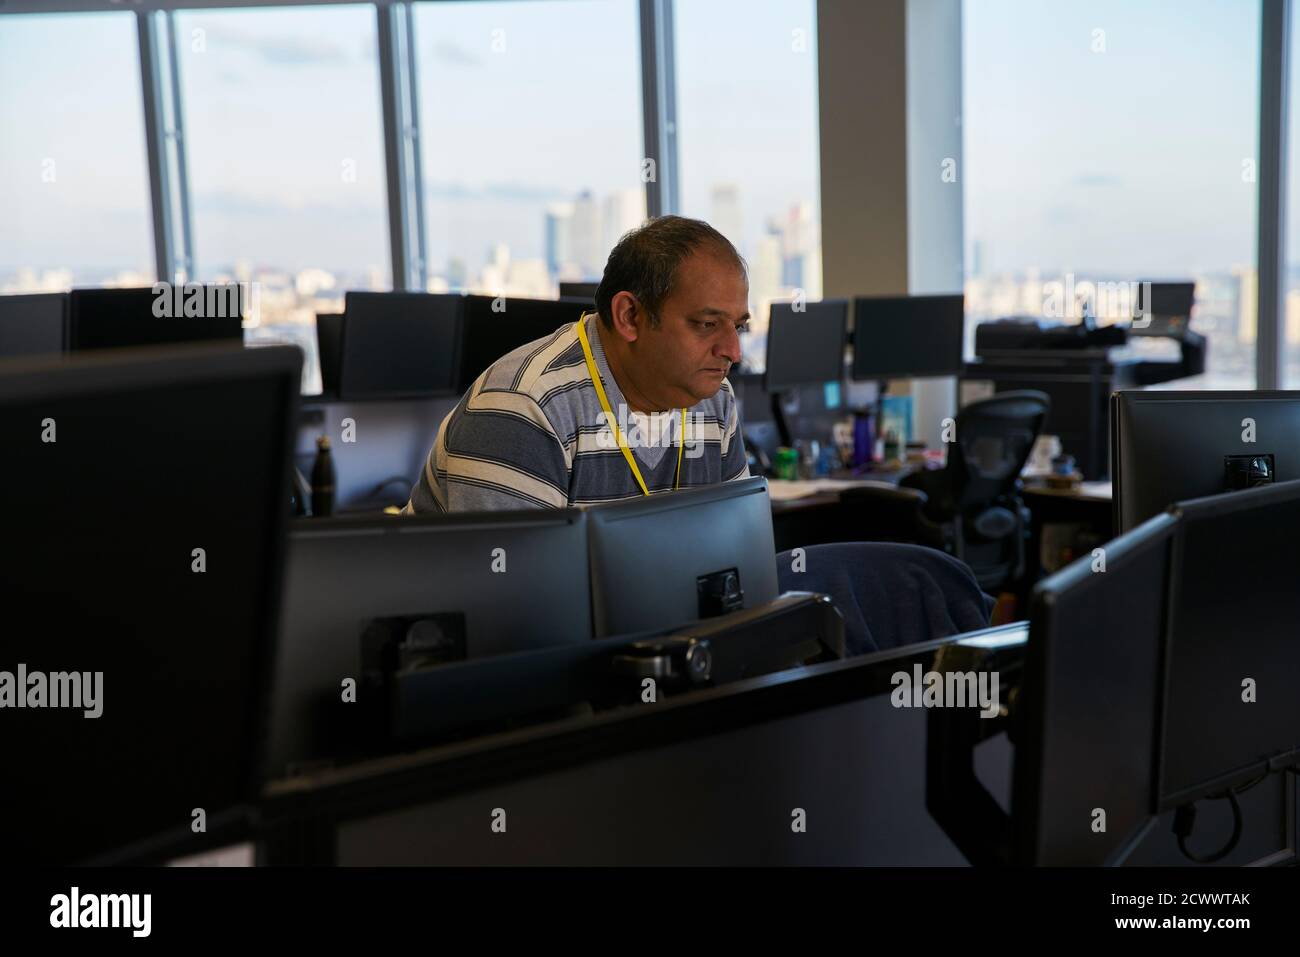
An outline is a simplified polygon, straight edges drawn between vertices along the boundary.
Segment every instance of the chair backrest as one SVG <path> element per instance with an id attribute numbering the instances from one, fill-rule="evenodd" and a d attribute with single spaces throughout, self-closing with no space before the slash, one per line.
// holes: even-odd
<path id="1" fill-rule="evenodd" d="M 956 443 L 950 452 L 947 466 L 954 507 L 964 513 L 973 506 L 984 505 L 1013 492 L 1020 473 L 1030 454 L 1050 408 L 1050 399 L 1045 393 L 1025 390 L 1001 393 L 990 398 L 972 403 L 959 411 L 956 422 Z"/>

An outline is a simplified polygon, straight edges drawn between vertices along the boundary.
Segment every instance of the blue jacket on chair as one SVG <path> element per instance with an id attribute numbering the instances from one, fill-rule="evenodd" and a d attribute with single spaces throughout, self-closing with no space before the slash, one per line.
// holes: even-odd
<path id="1" fill-rule="evenodd" d="M 779 584 L 782 591 L 808 591 L 830 595 L 844 619 L 847 654 L 857 655 L 945 637 L 988 627 L 994 600 L 980 589 L 971 570 L 962 562 L 938 550 L 915 545 L 865 542 L 814 545 L 803 549 L 802 561 L 796 561 L 795 549 L 777 554 Z"/>

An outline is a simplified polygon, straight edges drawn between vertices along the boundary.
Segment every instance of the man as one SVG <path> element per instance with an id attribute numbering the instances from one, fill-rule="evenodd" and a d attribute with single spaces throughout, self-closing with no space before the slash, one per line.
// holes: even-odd
<path id="1" fill-rule="evenodd" d="M 414 513 L 587 505 L 747 477 L 748 471 L 734 394 L 725 376 L 742 355 L 739 336 L 749 322 L 747 266 L 727 238 L 702 221 L 665 215 L 625 235 L 612 250 L 596 295 L 597 312 L 502 357 L 482 374 L 443 423 L 404 511 Z"/>

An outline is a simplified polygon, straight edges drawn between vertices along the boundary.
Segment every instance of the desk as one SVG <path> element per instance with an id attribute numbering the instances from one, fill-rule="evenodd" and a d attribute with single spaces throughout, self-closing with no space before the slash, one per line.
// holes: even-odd
<path id="1" fill-rule="evenodd" d="M 1028 587 L 1045 574 L 1052 572 L 1114 537 L 1110 482 L 1085 482 L 1071 489 L 1049 488 L 1040 478 L 1026 477 L 1022 496 L 1031 513 L 1030 538 L 1026 554 L 1025 599 Z M 893 473 L 893 482 L 876 479 L 823 479 L 799 482 L 773 480 L 769 482 L 776 548 L 779 552 L 798 545 L 843 540 L 845 516 L 836 509 L 841 491 L 856 486 L 894 488 L 905 471 Z M 886 509 L 883 501 L 879 522 L 868 522 L 861 540 L 878 541 L 915 541 L 915 530 L 907 533 L 909 515 Z"/>
<path id="2" fill-rule="evenodd" d="M 846 489 L 856 487 L 896 488 L 905 470 L 898 470 L 890 473 L 878 473 L 882 478 L 877 476 L 857 478 L 822 478 L 807 480 L 793 480 L 769 479 L 769 496 L 774 514 L 791 509 L 838 500 L 839 494 Z"/>
<path id="3" fill-rule="evenodd" d="M 1027 560 L 1028 581 L 1034 581 L 1043 574 L 1050 574 L 1082 555 L 1110 540 L 1114 535 L 1111 493 L 1112 489 L 1110 482 L 1085 482 L 1073 489 L 1058 489 L 1039 484 L 1026 484 L 1023 493 L 1024 500 L 1031 513 L 1031 537 Z"/>
<path id="4" fill-rule="evenodd" d="M 920 506 L 915 494 L 899 494 L 898 481 L 907 471 L 899 470 L 884 475 L 893 480 L 877 478 L 835 478 L 795 482 L 775 480 L 769 482 L 775 547 L 780 552 L 795 547 L 843 541 L 916 542 Z M 849 507 L 841 504 L 840 494 L 850 488 L 871 488 L 883 493 L 868 505 L 859 504 Z"/>
<path id="5" fill-rule="evenodd" d="M 928 711 L 893 706 L 893 673 L 946 669 L 955 646 L 972 640 L 984 666 L 1008 686 L 1024 652 L 1024 625 L 984 631 L 837 662 L 807 666 L 596 714 L 579 715 L 271 783 L 266 791 L 267 861 L 274 864 L 411 865 L 964 865 L 966 861 L 926 808 Z M 1009 801 L 1012 751 L 1003 735 L 980 749 L 979 766 L 1000 800 Z M 805 833 L 791 830 L 791 808 L 805 808 L 813 824 Z"/>

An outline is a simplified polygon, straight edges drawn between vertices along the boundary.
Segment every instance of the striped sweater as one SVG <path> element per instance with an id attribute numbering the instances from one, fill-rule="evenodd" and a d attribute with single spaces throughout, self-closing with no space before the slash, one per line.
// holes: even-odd
<path id="1" fill-rule="evenodd" d="M 568 324 L 551 335 L 518 348 L 494 363 L 478 378 L 443 422 L 404 512 L 411 513 L 581 506 L 641 496 L 642 492 L 615 441 L 590 379 L 575 325 Z M 684 445 L 680 450 L 682 488 L 740 479 L 749 475 L 739 424 L 737 405 L 730 383 L 724 380 L 718 393 L 688 409 Z M 584 318 L 593 356 L 613 413 L 651 493 L 673 488 L 682 433 L 681 410 L 649 415 L 629 412 L 603 352 L 596 327 L 599 317 L 592 313 Z"/>

